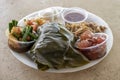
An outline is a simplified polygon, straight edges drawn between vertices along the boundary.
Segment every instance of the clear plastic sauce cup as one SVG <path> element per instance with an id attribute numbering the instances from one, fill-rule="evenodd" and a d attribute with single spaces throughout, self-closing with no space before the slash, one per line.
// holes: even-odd
<path id="1" fill-rule="evenodd" d="M 65 9 L 62 13 L 62 15 L 61 15 L 64 22 L 65 24 L 69 23 L 67 24 L 75 24 L 80 23 L 86 20 L 88 16 L 88 14 L 86 10 L 79 8 L 68 8 L 70 9 Z"/>

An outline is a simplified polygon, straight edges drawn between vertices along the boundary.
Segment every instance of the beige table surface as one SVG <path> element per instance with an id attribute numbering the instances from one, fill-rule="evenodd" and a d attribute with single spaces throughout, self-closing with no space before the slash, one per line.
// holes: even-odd
<path id="1" fill-rule="evenodd" d="M 0 0 L 0 80 L 120 80 L 120 0 Z M 109 24 L 111 29 L 112 29 L 114 37 L 114 44 L 110 53 L 103 61 L 96 65 L 90 68 L 85 70 L 72 73 L 61 74 L 51 73 L 42 72 L 37 70 L 35 70 L 25 65 L 19 61 L 11 54 L 7 45 L 7 39 L 4 32 L 5 32 L 5 30 L 8 26 L 8 22 L 13 19 L 15 19 L 19 20 L 23 17 L 35 11 L 49 7 L 53 7 L 52 6 L 75 7 L 80 7 L 85 9 L 101 17 Z"/>

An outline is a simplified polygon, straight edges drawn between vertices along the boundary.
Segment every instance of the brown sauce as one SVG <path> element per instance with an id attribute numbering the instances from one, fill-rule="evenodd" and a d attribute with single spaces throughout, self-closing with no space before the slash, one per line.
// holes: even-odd
<path id="1" fill-rule="evenodd" d="M 74 22 L 82 21 L 85 17 L 85 16 L 79 13 L 75 12 L 71 13 L 67 13 L 69 14 L 65 15 L 65 19 L 69 21 Z"/>

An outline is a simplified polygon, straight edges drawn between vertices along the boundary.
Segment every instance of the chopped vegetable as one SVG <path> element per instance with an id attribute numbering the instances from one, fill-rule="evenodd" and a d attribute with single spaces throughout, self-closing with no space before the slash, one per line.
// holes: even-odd
<path id="1" fill-rule="evenodd" d="M 12 19 L 13 26 L 17 26 L 18 22 L 19 21 L 13 20 Z"/>
<path id="2" fill-rule="evenodd" d="M 30 41 L 35 40 L 39 37 L 35 34 L 37 30 L 37 27 L 35 27 L 27 25 L 23 28 L 24 27 L 17 26 L 18 22 L 19 21 L 13 20 L 11 20 L 13 21 L 9 23 L 9 30 L 10 34 L 14 36 L 17 40 L 22 41 Z M 26 20 L 25 19 L 25 21 L 26 21 Z M 34 24 L 35 24 L 35 23 L 34 22 Z M 35 31 L 35 32 L 34 33 L 34 31 Z"/>
<path id="3" fill-rule="evenodd" d="M 37 39 L 38 37 L 38 36 L 32 33 L 29 33 L 29 34 L 33 39 Z"/>
<path id="4" fill-rule="evenodd" d="M 10 33 L 13 26 L 12 23 L 9 23 L 9 31 Z"/>
<path id="5" fill-rule="evenodd" d="M 11 33 L 13 33 L 20 34 L 21 32 L 21 31 L 20 27 L 13 27 L 11 31 Z"/>
<path id="6" fill-rule="evenodd" d="M 32 26 L 34 31 L 37 31 L 37 28 L 47 22 L 44 18 L 34 18 L 36 19 L 27 20 L 25 19 L 24 21 L 26 26 L 27 25 Z"/>
<path id="7" fill-rule="evenodd" d="M 35 24 L 31 25 L 32 28 L 33 26 L 33 30 L 36 31 L 37 31 L 38 26 Z"/>
<path id="8" fill-rule="evenodd" d="M 13 20 L 11 20 L 13 21 L 9 23 L 9 32 L 11 32 L 12 28 L 15 26 L 17 26 L 18 22 L 19 21 Z"/>
<path id="9" fill-rule="evenodd" d="M 27 25 L 26 30 L 23 36 L 22 41 L 27 41 L 27 37 L 28 37 L 30 32 L 31 32 L 33 28 L 28 26 Z"/>

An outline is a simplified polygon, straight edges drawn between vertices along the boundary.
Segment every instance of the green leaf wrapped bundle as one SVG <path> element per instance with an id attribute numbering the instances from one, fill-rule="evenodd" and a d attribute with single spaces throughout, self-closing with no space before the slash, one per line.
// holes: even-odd
<path id="1" fill-rule="evenodd" d="M 88 63 L 88 61 L 83 58 L 79 52 L 75 50 L 72 46 L 73 43 L 74 45 L 74 38 L 73 34 L 64 27 L 63 28 L 60 24 L 56 23 L 47 23 L 49 24 L 44 24 L 44 25 L 40 27 L 39 31 L 40 35 L 38 39 L 30 51 L 30 54 L 32 58 L 36 63 L 38 67 L 38 69 L 45 70 L 50 69 L 48 68 L 58 69 L 72 67 L 76 67 L 84 65 Z"/>

